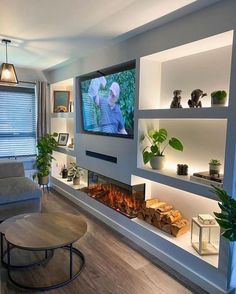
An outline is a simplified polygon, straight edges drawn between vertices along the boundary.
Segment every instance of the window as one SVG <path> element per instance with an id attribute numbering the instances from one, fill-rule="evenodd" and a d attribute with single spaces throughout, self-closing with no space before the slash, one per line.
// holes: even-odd
<path id="1" fill-rule="evenodd" d="M 36 155 L 36 109 L 35 92 L 33 88 L 14 87 L 0 86 L 0 157 L 19 156 Z"/>

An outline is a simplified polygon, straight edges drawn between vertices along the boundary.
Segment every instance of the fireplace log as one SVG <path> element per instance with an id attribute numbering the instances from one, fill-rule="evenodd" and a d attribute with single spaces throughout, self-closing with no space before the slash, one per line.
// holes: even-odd
<path id="1" fill-rule="evenodd" d="M 158 200 L 157 198 L 147 200 L 142 204 L 142 208 L 139 210 L 137 215 L 139 219 L 141 219 L 157 228 L 162 230 L 167 233 L 177 237 L 185 233 L 189 230 L 189 223 L 186 219 L 182 219 L 182 215 L 179 210 L 173 208 L 173 206 L 164 202 Z"/>
<path id="2" fill-rule="evenodd" d="M 189 221 L 185 219 L 182 219 L 172 224 L 171 225 L 171 234 L 176 237 L 177 237 L 184 234 L 185 233 L 189 230 Z"/>
<path id="3" fill-rule="evenodd" d="M 171 225 L 170 224 L 162 223 L 161 221 L 161 230 L 162 230 L 167 233 L 170 234 L 171 234 Z"/>
<path id="4" fill-rule="evenodd" d="M 155 214 L 152 219 L 152 224 L 159 229 L 161 229 L 161 222 L 158 220 L 157 219 Z"/>
<path id="5" fill-rule="evenodd" d="M 137 217 L 140 219 L 144 220 L 145 218 L 145 214 L 141 211 L 140 210 L 137 214 Z"/>
<path id="6" fill-rule="evenodd" d="M 182 216 L 179 210 L 172 210 L 170 211 L 166 214 L 163 216 L 162 221 L 168 224 L 171 224 L 181 219 L 182 217 Z"/>

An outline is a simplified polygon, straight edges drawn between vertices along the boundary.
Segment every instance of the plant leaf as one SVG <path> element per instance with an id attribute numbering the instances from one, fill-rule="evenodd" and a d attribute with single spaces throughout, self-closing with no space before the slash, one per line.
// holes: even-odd
<path id="1" fill-rule="evenodd" d="M 158 149 L 157 145 L 152 145 L 150 148 L 150 149 L 154 156 L 155 155 L 158 153 Z"/>
<path id="2" fill-rule="evenodd" d="M 229 221 L 220 219 L 216 219 L 217 223 L 219 224 L 221 228 L 227 230 L 231 228 L 231 223 Z"/>
<path id="3" fill-rule="evenodd" d="M 223 236 L 231 241 L 235 241 L 236 240 L 236 236 L 235 232 L 231 229 L 225 231 L 222 233 L 222 237 Z"/>
<path id="4" fill-rule="evenodd" d="M 166 140 L 167 136 L 167 130 L 163 128 L 159 129 L 159 133 L 158 130 L 153 136 L 156 142 L 161 143 L 162 143 Z"/>
<path id="5" fill-rule="evenodd" d="M 221 209 L 223 212 L 227 212 L 228 214 L 228 208 L 223 205 L 223 204 L 219 202 L 218 204 Z"/>
<path id="6" fill-rule="evenodd" d="M 143 160 L 144 164 L 146 164 L 150 161 L 151 157 L 151 153 L 147 151 L 144 151 L 143 154 Z"/>
<path id="7" fill-rule="evenodd" d="M 143 133 L 140 137 L 140 142 L 144 141 L 145 137 L 145 135 Z"/>
<path id="8" fill-rule="evenodd" d="M 172 137 L 169 141 L 169 145 L 173 148 L 179 151 L 183 151 L 183 146 L 181 142 L 176 138 Z"/>
<path id="9" fill-rule="evenodd" d="M 216 218 L 226 220 L 228 220 L 229 215 L 227 214 L 229 213 L 218 213 L 214 212 L 214 216 L 215 214 Z"/>
<path id="10" fill-rule="evenodd" d="M 155 130 L 156 129 L 150 129 L 152 130 L 148 130 L 148 135 L 152 140 L 154 135 L 154 134 L 159 131 Z"/>

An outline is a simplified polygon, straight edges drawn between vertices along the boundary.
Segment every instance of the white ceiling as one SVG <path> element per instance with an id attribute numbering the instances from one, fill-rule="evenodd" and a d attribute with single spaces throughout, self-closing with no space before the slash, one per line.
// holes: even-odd
<path id="1" fill-rule="evenodd" d="M 0 39 L 6 38 L 12 40 L 12 43 L 8 50 L 8 62 L 20 67 L 36 68 L 43 70 L 51 69 L 56 67 L 62 63 L 69 62 L 74 59 L 87 55 L 92 51 L 130 37 L 145 29 L 151 29 L 150 23 L 153 26 L 158 24 L 157 20 L 164 22 L 168 14 L 168 21 L 175 18 L 203 7 L 219 0 L 39 0 L 1 0 L 0 21 Z M 5 45 L 0 44 L 0 62 L 5 62 Z"/>

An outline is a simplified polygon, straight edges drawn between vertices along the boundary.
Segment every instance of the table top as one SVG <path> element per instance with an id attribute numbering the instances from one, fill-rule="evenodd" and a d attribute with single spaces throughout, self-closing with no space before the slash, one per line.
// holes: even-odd
<path id="1" fill-rule="evenodd" d="M 71 214 L 55 212 L 56 213 L 33 213 L 18 215 L 7 220 L 0 224 L 0 231 L 10 243 L 23 249 L 34 250 L 41 250 L 57 248 L 73 243 L 82 237 L 87 232 L 87 223 L 79 216 Z"/>

